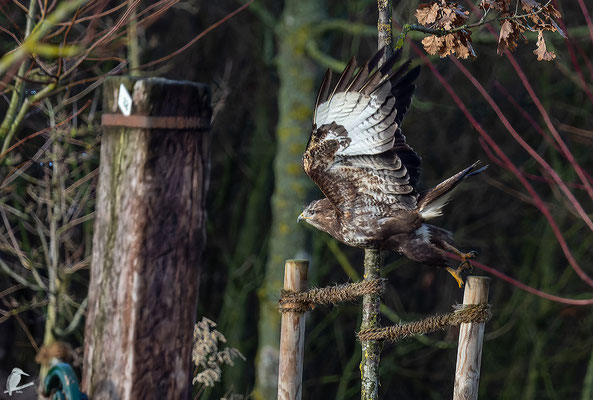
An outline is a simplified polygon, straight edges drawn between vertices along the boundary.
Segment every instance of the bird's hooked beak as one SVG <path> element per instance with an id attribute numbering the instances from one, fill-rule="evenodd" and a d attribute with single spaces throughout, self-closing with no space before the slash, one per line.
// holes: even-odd
<path id="1" fill-rule="evenodd" d="M 302 220 L 306 219 L 306 216 L 305 218 L 302 212 L 298 217 L 297 219 L 297 223 L 301 222 Z"/>

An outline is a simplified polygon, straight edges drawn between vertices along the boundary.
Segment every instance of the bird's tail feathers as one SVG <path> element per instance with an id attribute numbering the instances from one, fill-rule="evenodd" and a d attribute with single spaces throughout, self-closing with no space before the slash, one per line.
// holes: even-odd
<path id="1" fill-rule="evenodd" d="M 443 214 L 442 209 L 451 199 L 454 189 L 465 179 L 471 176 L 476 175 L 484 171 L 488 166 L 488 165 L 478 168 L 480 161 L 477 161 L 469 167 L 461 171 L 455 175 L 444 181 L 432 189 L 422 194 L 418 201 L 418 209 L 420 214 L 425 220 L 437 217 Z"/>

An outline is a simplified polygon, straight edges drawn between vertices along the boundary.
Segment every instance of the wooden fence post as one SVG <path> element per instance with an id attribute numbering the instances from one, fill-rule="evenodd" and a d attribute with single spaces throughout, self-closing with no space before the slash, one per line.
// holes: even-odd
<path id="1" fill-rule="evenodd" d="M 460 327 L 459 339 L 455 377 L 453 400 L 477 400 L 478 394 L 482 349 L 485 323 L 463 323 Z M 463 304 L 487 304 L 489 288 L 490 278 L 482 276 L 469 276 L 466 282 L 464 294 Z"/>
<path id="2" fill-rule="evenodd" d="M 278 400 L 300 400 L 302 396 L 302 378 L 304 354 L 305 326 L 305 313 L 289 312 L 283 312 L 281 322 L 280 349 L 278 385 Z M 308 260 L 287 260 L 285 264 L 284 283 L 284 289 L 299 292 L 307 290 L 308 268 Z"/>
<path id="3" fill-rule="evenodd" d="M 83 388 L 93 400 L 108 399 L 188 399 L 191 394 L 191 353 L 201 255 L 205 240 L 205 199 L 208 183 L 209 140 L 207 132 L 211 114 L 209 89 L 205 85 L 154 78 L 111 77 L 104 84 L 102 121 L 103 127 L 87 320 L 86 320 Z"/>

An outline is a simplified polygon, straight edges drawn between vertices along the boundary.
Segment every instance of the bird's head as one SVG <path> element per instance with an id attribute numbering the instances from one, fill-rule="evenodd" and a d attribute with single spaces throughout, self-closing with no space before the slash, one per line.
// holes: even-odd
<path id="1" fill-rule="evenodd" d="M 30 375 L 24 372 L 24 371 L 19 368 L 13 368 L 12 373 L 13 374 L 29 376 Z"/>
<path id="2" fill-rule="evenodd" d="M 315 200 L 308 205 L 298 217 L 297 222 L 304 221 L 318 229 L 330 233 L 329 230 L 332 225 L 336 222 L 336 210 L 326 198 L 321 200 Z"/>

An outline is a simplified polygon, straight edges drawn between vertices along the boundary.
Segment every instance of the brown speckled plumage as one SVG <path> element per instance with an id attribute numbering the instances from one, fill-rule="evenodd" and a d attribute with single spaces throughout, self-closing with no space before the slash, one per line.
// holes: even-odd
<path id="1" fill-rule="evenodd" d="M 466 178 L 482 171 L 477 162 L 423 194 L 419 194 L 416 189 L 419 176 L 421 159 L 407 143 L 400 127 L 405 114 L 410 105 L 415 86 L 414 82 L 419 74 L 419 67 L 409 69 L 410 62 L 405 62 L 397 70 L 392 69 L 402 53 L 398 50 L 381 66 L 377 66 L 384 50 L 380 50 L 373 58 L 361 66 L 356 73 L 356 59 L 352 58 L 332 91 L 330 70 L 325 75 L 316 101 L 312 133 L 303 158 L 303 169 L 322 191 L 326 198 L 314 201 L 298 217 L 346 244 L 357 247 L 387 249 L 399 252 L 413 260 L 439 266 L 446 266 L 446 252 L 462 254 L 453 247 L 452 235 L 448 231 L 425 223 L 427 219 L 439 216 L 453 189 Z"/>

